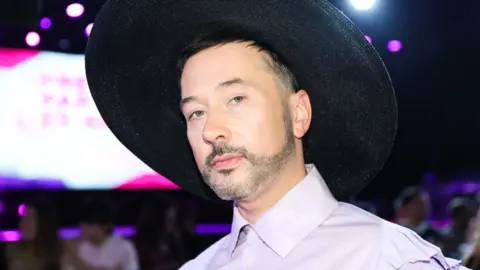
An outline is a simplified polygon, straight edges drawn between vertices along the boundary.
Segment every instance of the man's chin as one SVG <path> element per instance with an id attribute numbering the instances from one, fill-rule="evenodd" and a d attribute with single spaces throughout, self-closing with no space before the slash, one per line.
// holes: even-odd
<path id="1" fill-rule="evenodd" d="M 228 176 L 232 174 L 233 174 L 233 173 L 236 169 L 237 168 L 232 168 L 230 169 L 223 169 L 215 171 L 218 174 L 224 176 Z"/>
<path id="2" fill-rule="evenodd" d="M 242 184 L 242 178 L 238 176 L 236 172 L 230 172 L 227 174 L 219 172 L 216 172 L 211 174 L 210 179 L 210 186 L 213 188 L 222 190 L 226 189 L 230 189 L 234 188 L 234 187 Z"/>
<path id="3" fill-rule="evenodd" d="M 227 171 L 212 171 L 209 178 L 211 183 L 216 186 L 231 186 L 238 183 L 238 181 L 242 179 L 240 178 L 239 178 L 237 173 L 236 170 L 231 170 Z"/>

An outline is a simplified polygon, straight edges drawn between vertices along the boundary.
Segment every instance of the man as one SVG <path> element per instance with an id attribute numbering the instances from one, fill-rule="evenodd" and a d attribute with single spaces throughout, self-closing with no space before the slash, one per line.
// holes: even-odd
<path id="1" fill-rule="evenodd" d="M 418 187 L 408 187 L 403 190 L 395 201 L 395 207 L 397 216 L 396 219 L 396 223 L 412 230 L 418 234 L 421 237 L 429 242 L 442 248 L 444 248 L 444 240 L 442 235 L 431 225 L 427 219 L 430 211 L 430 207 L 429 196 Z"/>
<path id="2" fill-rule="evenodd" d="M 463 257 L 465 261 L 465 265 L 475 270 L 480 270 L 480 209 L 478 209 L 475 218 L 471 222 L 469 229 L 468 243 L 465 247 L 463 251 Z M 477 198 L 478 200 L 478 195 Z"/>
<path id="3" fill-rule="evenodd" d="M 359 30 L 339 11 L 324 0 L 262 0 L 134 1 L 110 0 L 104 6 L 95 22 L 86 51 L 86 69 L 88 82 L 97 106 L 110 129 L 126 147 L 152 168 L 185 189 L 204 198 L 234 202 L 232 232 L 181 268 L 185 270 L 250 269 L 460 269 L 459 262 L 445 258 L 439 249 L 423 240 L 411 231 L 383 220 L 351 205 L 336 201 L 353 196 L 363 188 L 382 167 L 390 151 L 396 127 L 396 101 L 389 77 L 380 59 Z"/>
<path id="4" fill-rule="evenodd" d="M 113 234 L 113 229 L 115 218 L 113 206 L 108 201 L 100 200 L 88 200 L 83 206 L 80 215 L 80 226 L 81 234 L 80 239 L 75 239 L 67 241 L 67 248 L 68 260 L 72 269 L 97 270 L 137 270 L 139 269 L 136 251 L 132 243 L 127 240 Z"/>
<path id="5" fill-rule="evenodd" d="M 446 241 L 443 250 L 445 254 L 453 258 L 461 258 L 463 254 L 463 249 L 466 247 L 468 239 L 468 232 L 471 220 L 474 216 L 473 207 L 472 201 L 467 198 L 461 197 L 457 197 L 452 199 L 449 203 L 447 207 L 448 212 L 451 219 L 451 223 L 445 232 L 445 239 Z"/>

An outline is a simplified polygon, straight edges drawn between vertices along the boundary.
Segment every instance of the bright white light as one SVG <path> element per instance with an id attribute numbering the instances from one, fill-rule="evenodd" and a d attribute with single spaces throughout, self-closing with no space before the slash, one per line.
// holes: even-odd
<path id="1" fill-rule="evenodd" d="M 366 10 L 370 9 L 374 6 L 376 1 L 374 0 L 350 0 L 350 4 L 355 8 L 359 10 Z"/>
<path id="2" fill-rule="evenodd" d="M 26 36 L 25 40 L 27 44 L 28 45 L 32 47 L 33 47 L 37 46 L 40 42 L 40 37 L 38 33 L 34 32 L 29 32 Z"/>
<path id="3" fill-rule="evenodd" d="M 67 6 L 66 11 L 66 12 L 69 17 L 76 18 L 82 16 L 84 12 L 84 6 L 78 3 L 74 3 Z"/>

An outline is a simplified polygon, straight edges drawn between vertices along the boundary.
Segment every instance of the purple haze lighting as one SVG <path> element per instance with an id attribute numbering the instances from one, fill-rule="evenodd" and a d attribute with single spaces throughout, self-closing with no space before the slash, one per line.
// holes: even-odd
<path id="1" fill-rule="evenodd" d="M 91 30 L 93 26 L 93 23 L 91 23 L 87 25 L 85 29 L 85 34 L 88 38 L 89 37 Z"/>
<path id="2" fill-rule="evenodd" d="M 432 183 L 436 182 L 436 175 L 433 173 L 428 173 L 424 175 L 423 180 L 424 183 Z"/>
<path id="3" fill-rule="evenodd" d="M 226 234 L 230 233 L 231 228 L 231 224 L 196 224 L 196 233 L 200 235 L 205 235 Z M 0 241 L 6 242 L 10 242 L 17 241 L 21 238 L 21 233 L 17 230 L 6 230 L 4 231 L 0 231 Z M 120 235 L 125 237 L 129 237 L 134 236 L 135 230 L 134 226 L 119 226 L 114 229 L 115 234 Z M 65 239 L 77 237 L 80 235 L 80 229 L 75 227 L 76 228 L 62 228 L 59 233 L 61 237 Z"/>
<path id="4" fill-rule="evenodd" d="M 400 51 L 403 47 L 401 41 L 397 40 L 392 40 L 388 42 L 387 47 L 390 52 L 396 52 Z"/>
<path id="5" fill-rule="evenodd" d="M 231 224 L 197 224 L 196 227 L 196 232 L 201 235 L 220 234 L 225 234 L 230 233 L 231 229 Z"/>
<path id="6" fill-rule="evenodd" d="M 370 36 L 366 35 L 365 37 L 370 44 L 372 44 L 372 40 Z"/>
<path id="7" fill-rule="evenodd" d="M 84 6 L 81 4 L 77 3 L 73 3 L 68 6 L 67 5 L 66 12 L 69 17 L 76 18 L 82 16 L 84 12 Z"/>
<path id="8" fill-rule="evenodd" d="M 37 46 L 40 42 L 40 37 L 38 33 L 34 32 L 29 32 L 26 36 L 25 40 L 27 44 L 28 45 L 32 47 L 33 47 Z"/>
<path id="9" fill-rule="evenodd" d="M 230 233 L 231 224 L 198 224 L 196 227 L 197 234 L 202 235 L 227 234 Z M 21 233 L 17 230 L 4 230 L 0 232 L 0 241 L 7 242 L 12 242 L 17 241 L 21 239 Z M 119 226 L 114 229 L 114 233 L 121 236 L 126 237 L 131 237 L 135 232 L 134 226 Z M 65 239 L 77 237 L 81 234 L 79 228 L 62 228 L 59 233 L 61 237 Z M 434 225 L 434 226 L 440 229 L 444 229 L 450 222 L 446 220 L 431 221 Z"/>
<path id="10" fill-rule="evenodd" d="M 0 234 L 0 240 L 4 242 L 12 242 L 17 241 L 21 239 L 20 234 L 18 231 L 7 230 L 9 231 L 1 231 Z"/>
<path id="11" fill-rule="evenodd" d="M 446 184 L 442 186 L 440 190 L 440 194 L 447 195 L 453 195 L 464 194 L 462 195 L 476 194 L 476 193 L 480 194 L 480 181 L 477 179 L 473 179 L 471 180 L 453 180 Z"/>
<path id="12" fill-rule="evenodd" d="M 4 204 L 1 200 L 0 203 L 0 214 L 2 214 L 4 210 L 5 209 Z"/>
<path id="13" fill-rule="evenodd" d="M 40 20 L 40 27 L 43 29 L 49 29 L 51 27 L 52 23 L 50 19 L 46 17 L 45 17 Z"/>
<path id="14" fill-rule="evenodd" d="M 26 206 L 25 204 L 21 204 L 18 208 L 18 212 L 19 216 L 24 216 L 26 211 Z"/>

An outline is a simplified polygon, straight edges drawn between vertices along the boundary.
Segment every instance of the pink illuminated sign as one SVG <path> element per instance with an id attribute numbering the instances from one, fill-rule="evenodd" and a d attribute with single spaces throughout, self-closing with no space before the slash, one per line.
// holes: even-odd
<path id="1" fill-rule="evenodd" d="M 154 172 L 126 149 L 113 135 L 105 125 L 90 95 L 84 69 L 84 56 L 58 53 L 23 50 L 0 49 L 0 106 L 2 110 L 0 117 L 0 128 L 2 135 L 0 142 L 0 188 L 22 188 L 50 186 L 72 189 L 111 189 L 115 188 L 128 189 L 149 188 L 174 189 L 179 188 L 162 176 Z"/>

